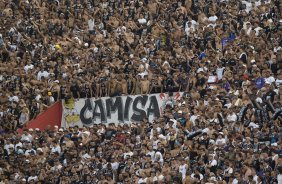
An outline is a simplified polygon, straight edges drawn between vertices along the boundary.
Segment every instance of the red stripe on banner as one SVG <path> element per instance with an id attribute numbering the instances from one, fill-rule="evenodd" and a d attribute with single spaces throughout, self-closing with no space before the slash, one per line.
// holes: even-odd
<path id="1" fill-rule="evenodd" d="M 28 122 L 26 127 L 24 128 L 33 128 L 33 129 L 37 128 L 41 130 L 41 131 L 46 129 L 47 126 L 49 126 L 52 128 L 55 126 L 61 127 L 62 111 L 62 103 L 60 102 L 56 102 L 55 104 L 51 106 L 46 110 L 37 116 L 36 119 L 32 120 L 29 122 Z M 18 131 L 21 132 L 21 130 Z"/>

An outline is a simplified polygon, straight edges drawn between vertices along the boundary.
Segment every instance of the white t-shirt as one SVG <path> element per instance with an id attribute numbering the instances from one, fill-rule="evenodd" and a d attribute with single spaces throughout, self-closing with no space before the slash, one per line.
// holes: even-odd
<path id="1" fill-rule="evenodd" d="M 142 179 L 144 178 L 141 178 L 138 180 L 138 184 L 145 183 L 147 182 L 147 176 L 146 178 Z"/>
<path id="2" fill-rule="evenodd" d="M 179 171 L 182 175 L 182 179 L 185 179 L 187 170 L 187 164 L 183 164 L 185 165 L 180 165 L 179 167 Z"/>
<path id="3" fill-rule="evenodd" d="M 19 146 L 21 148 L 23 147 L 23 144 L 20 142 L 15 145 L 15 149 L 17 151 L 17 149 L 19 149 Z M 17 148 L 18 147 L 18 148 Z"/>
<path id="4" fill-rule="evenodd" d="M 49 72 L 45 71 L 41 72 L 43 71 L 39 71 L 37 75 L 37 80 L 41 80 L 42 76 L 43 77 L 47 78 L 49 76 Z"/>
<path id="5" fill-rule="evenodd" d="M 252 3 L 247 1 L 241 1 L 243 2 L 241 3 L 246 5 L 246 12 L 248 13 L 252 10 L 253 6 L 252 8 Z"/>
<path id="6" fill-rule="evenodd" d="M 278 174 L 277 177 L 278 184 L 282 184 L 282 174 Z"/>
<path id="7" fill-rule="evenodd" d="M 153 160 L 155 156 L 155 151 L 151 151 L 149 152 L 145 155 L 150 155 L 151 156 L 151 160 Z"/>
<path id="8" fill-rule="evenodd" d="M 275 53 L 282 49 L 282 47 L 280 46 L 276 47 L 275 46 L 273 50 Z"/>
<path id="9" fill-rule="evenodd" d="M 158 143 L 161 141 L 157 140 L 155 141 L 153 141 L 153 149 L 158 149 Z"/>
<path id="10" fill-rule="evenodd" d="M 223 138 L 219 139 L 216 140 L 216 145 L 224 145 L 226 142 L 227 141 Z"/>
<path id="11" fill-rule="evenodd" d="M 39 101 L 41 99 L 41 95 L 39 93 L 35 98 L 36 101 Z"/>
<path id="12" fill-rule="evenodd" d="M 199 177 L 200 175 L 200 180 L 203 180 L 203 176 L 200 172 Z M 195 179 L 194 178 L 195 174 L 193 172 L 191 175 L 191 178 Z"/>
<path id="13" fill-rule="evenodd" d="M 190 121 L 194 124 L 192 125 L 195 125 L 195 121 L 198 117 L 198 115 L 193 115 L 190 117 Z"/>
<path id="14" fill-rule="evenodd" d="M 128 157 L 132 157 L 133 156 L 133 152 L 126 152 L 128 153 L 124 153 L 124 158 Z"/>
<path id="15" fill-rule="evenodd" d="M 247 35 L 251 35 L 250 34 L 252 30 L 252 27 L 249 27 L 249 28 L 245 30 Z"/>
<path id="16" fill-rule="evenodd" d="M 216 73 L 219 81 L 220 80 L 221 80 L 223 76 L 223 74 L 225 67 L 221 67 L 223 68 L 218 68 L 216 69 Z"/>
<path id="17" fill-rule="evenodd" d="M 185 32 L 187 36 L 189 36 L 191 32 L 192 33 L 195 32 L 195 28 L 191 27 L 187 27 L 186 29 L 185 27 Z"/>
<path id="18" fill-rule="evenodd" d="M 280 86 L 282 83 L 282 79 L 276 79 L 275 82 L 276 86 Z"/>
<path id="19" fill-rule="evenodd" d="M 145 78 L 143 77 L 148 75 L 148 74 L 147 70 L 143 70 L 145 71 L 141 73 L 138 73 L 139 76 L 141 76 L 141 78 Z"/>
<path id="20" fill-rule="evenodd" d="M 14 145 L 12 144 L 6 144 L 4 147 L 4 148 L 8 153 L 9 155 L 10 153 L 10 148 L 13 148 L 14 151 Z"/>
<path id="21" fill-rule="evenodd" d="M 89 31 L 93 31 L 95 26 L 95 22 L 94 19 L 89 19 L 88 22 L 88 29 Z"/>
<path id="22" fill-rule="evenodd" d="M 30 182 L 32 180 L 37 181 L 38 179 L 38 177 L 36 176 L 31 176 L 28 178 L 28 182 Z"/>
<path id="23" fill-rule="evenodd" d="M 215 15 L 214 16 L 210 16 L 208 19 L 209 21 L 214 22 L 219 18 Z"/>
<path id="24" fill-rule="evenodd" d="M 113 170 L 117 170 L 119 166 L 119 163 L 117 162 L 113 162 L 115 163 L 111 163 L 112 168 Z"/>
<path id="25" fill-rule="evenodd" d="M 225 168 L 224 173 L 232 174 L 233 172 L 233 168 L 230 167 L 226 169 Z"/>
<path id="26" fill-rule="evenodd" d="M 19 97 L 17 96 L 11 96 L 13 97 L 9 97 L 9 101 L 14 102 L 19 102 Z"/>
<path id="27" fill-rule="evenodd" d="M 235 113 L 231 114 L 230 113 L 227 117 L 227 119 L 229 122 L 232 121 L 236 121 L 237 119 L 237 117 Z"/>
<path id="28" fill-rule="evenodd" d="M 256 34 L 254 35 L 259 36 L 259 31 L 263 29 L 261 27 L 257 27 L 254 29 L 256 33 Z"/>
<path id="29" fill-rule="evenodd" d="M 28 134 L 27 135 L 23 134 L 21 137 L 22 142 L 23 141 L 26 141 L 31 142 L 32 140 L 32 135 Z"/>
<path id="30" fill-rule="evenodd" d="M 196 27 L 198 24 L 196 21 L 192 20 L 191 21 L 187 21 L 185 24 L 185 33 L 187 28 L 188 29 L 189 28 L 194 30 L 195 32 Z M 190 28 L 188 24 L 188 23 L 190 22 L 191 23 Z"/>
<path id="31" fill-rule="evenodd" d="M 236 179 L 237 178 L 233 179 L 232 184 L 238 184 L 240 182 Z"/>
<path id="32" fill-rule="evenodd" d="M 211 166 L 216 166 L 217 164 L 217 162 L 214 158 L 210 163 Z"/>
<path id="33" fill-rule="evenodd" d="M 148 21 L 144 18 L 140 19 L 138 19 L 138 22 L 141 24 L 146 24 L 147 22 Z"/>
<path id="34" fill-rule="evenodd" d="M 275 78 L 273 76 L 269 76 L 271 77 L 265 78 L 265 80 L 266 82 L 272 84 L 274 81 L 275 83 Z"/>
<path id="35" fill-rule="evenodd" d="M 24 69 L 27 74 L 28 70 L 32 70 L 34 67 L 34 65 L 30 64 L 25 66 L 24 65 Z"/>
<path id="36" fill-rule="evenodd" d="M 34 152 L 32 153 L 36 154 L 36 151 L 33 149 L 29 149 L 31 150 L 26 150 L 24 154 L 27 156 L 31 154 L 30 153 Z"/>

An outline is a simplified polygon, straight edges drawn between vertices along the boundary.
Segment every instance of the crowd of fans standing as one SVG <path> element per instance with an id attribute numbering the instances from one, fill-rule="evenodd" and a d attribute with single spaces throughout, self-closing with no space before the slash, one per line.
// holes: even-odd
<path id="1" fill-rule="evenodd" d="M 282 92 L 281 88 L 282 78 L 282 6 L 281 0 L 93 0 L 0 0 L 0 123 L 0 176 L 1 183 L 121 183 L 208 183 L 255 184 L 282 183 L 281 112 Z M 95 98 L 106 96 L 134 95 L 154 93 L 169 93 L 183 91 L 184 95 L 180 100 L 172 104 L 168 104 L 160 119 L 150 123 L 146 121 L 124 125 L 111 124 L 106 126 L 101 124 L 82 128 L 74 127 L 67 129 L 56 127 L 49 127 L 43 131 L 36 129 L 25 129 L 26 124 L 49 106 L 62 99 Z M 17 134 L 17 128 L 23 128 L 23 134 Z"/>

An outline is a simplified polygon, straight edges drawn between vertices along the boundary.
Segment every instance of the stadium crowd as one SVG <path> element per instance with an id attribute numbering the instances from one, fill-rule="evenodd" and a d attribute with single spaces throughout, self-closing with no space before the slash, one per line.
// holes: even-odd
<path id="1" fill-rule="evenodd" d="M 282 6 L 281 0 L 109 0 L 0 0 L 0 94 L 0 183 L 11 184 L 16 183 L 81 184 L 95 183 L 102 184 L 150 183 L 163 184 L 183 183 L 242 184 L 282 184 L 282 143 L 281 139 L 282 65 Z M 160 118 L 151 123 L 146 120 L 128 125 L 112 123 L 106 126 L 102 124 L 82 128 L 74 127 L 67 129 L 56 127 L 49 127 L 42 131 L 38 129 L 26 129 L 26 124 L 49 106 L 62 99 L 83 98 L 158 93 L 171 93 L 183 90 L 184 94 L 180 100 L 168 105 Z M 23 134 L 17 133 L 17 128 L 23 128 Z"/>

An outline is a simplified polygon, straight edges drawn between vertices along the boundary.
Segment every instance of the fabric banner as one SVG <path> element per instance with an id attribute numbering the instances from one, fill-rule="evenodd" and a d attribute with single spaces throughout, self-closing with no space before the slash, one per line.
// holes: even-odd
<path id="1" fill-rule="evenodd" d="M 163 109 L 168 105 L 174 105 L 182 96 L 184 92 L 177 92 L 172 95 L 165 94 L 165 93 L 145 95 L 141 95 L 113 97 L 109 97 L 82 99 L 75 100 L 71 99 L 63 102 L 63 110 L 61 126 L 67 128 L 73 126 L 77 126 L 81 127 L 86 126 L 90 126 L 94 124 L 105 123 L 103 124 L 114 123 L 124 123 L 139 122 L 146 118 L 151 122 L 155 119 L 159 118 Z"/>
<path id="2" fill-rule="evenodd" d="M 56 126 L 60 127 L 61 126 L 62 116 L 62 103 L 60 102 L 56 102 L 55 104 L 50 107 L 42 113 L 37 116 L 34 120 L 29 121 L 26 128 L 34 128 L 32 129 L 38 128 L 43 131 L 44 130 L 49 126 L 52 127 Z"/>

